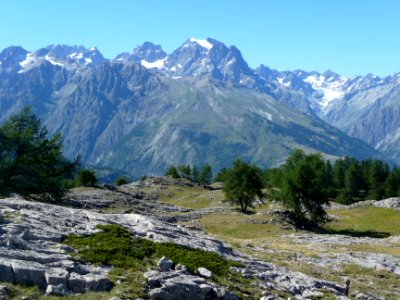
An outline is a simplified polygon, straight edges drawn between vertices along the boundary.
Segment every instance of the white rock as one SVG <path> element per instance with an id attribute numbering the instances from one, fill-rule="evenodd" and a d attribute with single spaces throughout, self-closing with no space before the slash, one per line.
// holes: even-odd
<path id="1" fill-rule="evenodd" d="M 47 295 L 65 296 L 69 294 L 69 290 L 67 286 L 64 284 L 60 284 L 55 286 L 53 285 L 48 285 L 46 289 L 46 295 Z"/>
<path id="2" fill-rule="evenodd" d="M 203 267 L 199 267 L 197 270 L 197 272 L 198 272 L 200 276 L 207 278 L 211 278 L 212 276 L 212 272 L 209 270 Z"/>

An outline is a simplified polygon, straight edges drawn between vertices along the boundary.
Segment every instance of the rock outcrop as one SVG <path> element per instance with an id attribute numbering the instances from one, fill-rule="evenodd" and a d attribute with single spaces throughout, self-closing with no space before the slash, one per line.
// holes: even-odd
<path id="1" fill-rule="evenodd" d="M 150 239 L 156 242 L 172 242 L 182 245 L 189 245 L 194 248 L 218 253 L 226 258 L 240 262 L 244 267 L 234 269 L 246 278 L 260 279 L 259 287 L 267 291 L 272 290 L 280 290 L 297 297 L 321 289 L 337 295 L 342 294 L 343 288 L 336 283 L 313 278 L 301 273 L 290 271 L 272 264 L 264 263 L 232 250 L 221 242 L 209 236 L 196 231 L 191 231 L 180 226 L 167 223 L 149 217 L 136 214 L 103 214 L 85 210 L 28 201 L 17 198 L 0 199 L 0 213 L 3 217 L 0 233 L 0 281 L 37 284 L 43 291 L 56 294 L 81 293 L 88 291 L 102 291 L 110 289 L 112 285 L 107 276 L 109 267 L 96 267 L 91 265 L 78 263 L 72 259 L 70 252 L 75 250 L 62 244 L 63 238 L 70 234 L 87 235 L 96 231 L 96 224 L 115 224 L 125 227 L 136 236 Z M 153 299 L 169 299 L 160 297 L 171 290 L 179 283 L 193 292 L 210 293 L 217 295 L 215 299 L 232 299 L 229 292 L 218 288 L 206 282 L 205 278 L 187 274 L 184 267 L 178 265 L 175 270 L 148 274 L 149 284 L 154 288 L 150 294 Z M 183 298 L 192 298 L 188 293 Z"/>
<path id="2" fill-rule="evenodd" d="M 400 210 L 400 198 L 396 197 L 391 197 L 393 198 L 389 198 L 381 200 L 367 200 L 354 203 L 349 205 L 345 205 L 334 203 L 333 202 L 329 208 L 330 209 L 334 210 L 337 209 L 350 209 L 359 207 L 370 206 L 396 210 Z"/>
<path id="3" fill-rule="evenodd" d="M 171 270 L 165 272 L 155 271 L 149 271 L 144 274 L 147 279 L 149 290 L 149 298 L 155 300 L 176 300 L 180 299 L 203 300 L 212 300 L 216 299 L 227 300 L 237 300 L 237 297 L 228 291 L 209 282 L 202 278 L 201 277 L 189 274 L 183 267 L 179 269 Z"/>

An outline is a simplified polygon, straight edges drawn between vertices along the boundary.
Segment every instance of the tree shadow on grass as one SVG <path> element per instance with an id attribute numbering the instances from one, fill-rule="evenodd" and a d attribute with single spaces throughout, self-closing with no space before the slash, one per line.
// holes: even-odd
<path id="1" fill-rule="evenodd" d="M 343 229 L 337 229 L 325 228 L 322 233 L 329 234 L 336 234 L 345 235 L 353 237 L 361 237 L 380 238 L 386 238 L 390 236 L 390 234 L 391 233 L 368 230 L 363 230 Z"/>
<path id="2" fill-rule="evenodd" d="M 237 213 L 247 215 L 252 215 L 256 214 L 256 211 L 251 208 L 250 208 L 245 211 L 243 211 L 239 208 L 234 208 L 233 211 L 235 211 Z"/>

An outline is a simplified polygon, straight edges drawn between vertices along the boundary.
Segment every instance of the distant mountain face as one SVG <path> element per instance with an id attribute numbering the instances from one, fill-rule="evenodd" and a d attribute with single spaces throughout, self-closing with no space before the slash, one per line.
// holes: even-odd
<path id="1" fill-rule="evenodd" d="M 332 125 L 342 130 L 349 135 L 363 140 L 395 162 L 400 164 L 400 120 L 396 116 L 400 108 L 400 73 L 385 78 L 381 78 L 370 74 L 366 76 L 359 76 L 352 78 L 346 78 L 330 71 L 323 73 L 298 71 L 288 72 L 279 72 L 270 70 L 264 66 L 260 66 L 257 71 L 260 76 L 266 77 L 271 81 L 281 83 L 293 92 L 298 92 L 306 97 L 304 104 L 301 100 L 291 102 L 281 98 L 284 102 L 295 108 L 308 114 L 317 116 Z"/>
<path id="2" fill-rule="evenodd" d="M 338 112 L 350 105 L 349 101 L 361 93 L 378 94 L 380 88 L 392 81 L 365 77 L 346 79 L 332 72 L 319 73 L 302 71 L 280 72 L 261 66 L 255 70 L 250 68 L 236 47 L 229 47 L 213 39 L 199 40 L 192 38 L 170 54 L 166 54 L 160 46 L 147 42 L 134 49 L 132 53 L 123 53 L 111 60 L 105 59 L 95 47 L 88 49 L 81 46 L 56 45 L 29 52 L 20 47 L 10 47 L 0 52 L 0 103 L 1 121 L 28 104 L 40 115 L 51 132 L 59 132 L 63 134 L 66 156 L 73 157 L 80 154 L 85 163 L 123 170 L 137 177 L 146 174 L 161 174 L 169 164 L 200 164 L 207 162 L 218 168 L 227 166 L 237 157 L 265 166 L 273 166 L 283 162 L 289 152 L 299 147 L 309 151 L 319 151 L 332 158 L 346 155 L 361 158 L 384 158 L 380 154 L 361 141 L 350 137 L 321 120 L 325 119 L 337 126 L 338 114 L 342 120 L 346 114 Z"/>

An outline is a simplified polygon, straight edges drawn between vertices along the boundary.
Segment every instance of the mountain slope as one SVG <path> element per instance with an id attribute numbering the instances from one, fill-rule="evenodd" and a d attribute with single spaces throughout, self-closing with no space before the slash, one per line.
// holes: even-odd
<path id="1" fill-rule="evenodd" d="M 84 162 L 123 170 L 137 177 L 144 174 L 161 174 L 169 164 L 195 164 L 210 163 L 217 169 L 229 165 L 234 159 L 239 158 L 266 166 L 273 166 L 282 162 L 290 151 L 298 147 L 311 151 L 320 151 L 332 158 L 345 155 L 360 158 L 383 158 L 378 153 L 359 140 L 351 138 L 316 117 L 311 106 L 309 115 L 296 111 L 287 105 L 301 99 L 305 106 L 307 97 L 302 89 L 295 90 L 276 80 L 267 80 L 249 68 L 238 50 L 211 39 L 205 40 L 190 39 L 172 54 L 166 55 L 160 47 L 149 43 L 135 49 L 132 54 L 121 55 L 112 61 L 106 60 L 95 48 L 85 49 L 80 47 L 52 46 L 33 52 L 28 52 L 20 48 L 5 49 L 1 54 L 0 85 L 0 101 L 1 121 L 28 103 L 40 115 L 51 132 L 59 132 L 63 134 L 66 156 L 73 157 L 80 154 Z M 148 64 L 159 64 L 163 62 L 162 67 L 150 68 Z M 182 71 L 176 68 L 181 63 Z"/>

